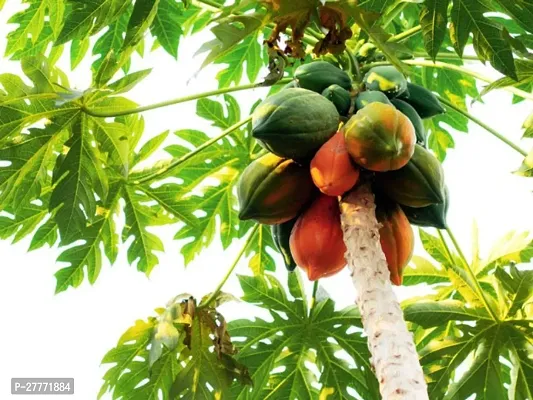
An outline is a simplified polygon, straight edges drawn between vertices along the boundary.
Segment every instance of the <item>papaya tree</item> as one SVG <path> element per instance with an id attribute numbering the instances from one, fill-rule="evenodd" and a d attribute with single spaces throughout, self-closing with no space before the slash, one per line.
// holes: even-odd
<path id="1" fill-rule="evenodd" d="M 448 208 L 457 206 L 447 186 L 446 156 L 455 146 L 454 135 L 475 125 L 524 159 L 514 172 L 525 180 L 533 175 L 533 155 L 470 112 L 469 105 L 495 90 L 513 93 L 513 104 L 533 100 L 533 4 L 527 1 L 429 0 L 326 0 L 134 0 L 76 0 L 0 2 L 0 8 L 9 25 L 4 58 L 19 63 L 21 73 L 0 73 L 0 238 L 16 242 L 29 237 L 32 252 L 47 246 L 57 249 L 59 262 L 68 264 L 56 271 L 56 294 L 105 278 L 102 263 L 114 264 L 121 250 L 130 264 L 149 276 L 166 244 L 152 229 L 165 226 L 179 243 L 184 266 L 219 242 L 226 251 L 235 242 L 242 246 L 217 288 L 198 297 L 179 293 L 147 319 L 136 321 L 102 359 L 108 368 L 98 397 L 133 399 L 533 399 L 533 272 L 530 267 L 533 245 L 529 233 L 510 231 L 482 259 L 475 228 L 471 260 L 466 257 L 447 221 Z M 194 44 L 203 62 L 197 74 L 216 68 L 217 89 L 141 105 L 128 98 L 128 92 L 141 85 L 152 69 L 137 69 L 139 57 L 149 64 L 153 53 L 167 53 L 167 63 L 185 63 L 194 55 L 179 53 L 185 42 Z M 149 136 L 143 116 L 155 109 L 166 109 L 171 123 L 180 103 L 196 102 L 196 113 L 219 132 L 213 136 L 196 127 Z M 318 282 L 348 268 L 353 281 L 355 304 L 341 309 Z M 226 320 L 221 310 L 237 296 L 221 291 L 229 279 L 239 279 L 243 300 L 270 317 Z M 90 58 L 91 85 L 80 90 L 69 83 L 69 74 Z M 395 286 L 430 288 L 430 294 L 398 301 Z M 261 94 L 257 101 L 238 101 L 233 92 Z M 533 137 L 533 116 L 524 121 L 524 139 Z M 248 274 L 234 273 L 247 257 Z M 419 242 L 427 255 L 413 254 Z M 491 77 L 479 71 L 482 65 L 490 67 Z M 167 79 L 189 79 L 178 74 Z"/>

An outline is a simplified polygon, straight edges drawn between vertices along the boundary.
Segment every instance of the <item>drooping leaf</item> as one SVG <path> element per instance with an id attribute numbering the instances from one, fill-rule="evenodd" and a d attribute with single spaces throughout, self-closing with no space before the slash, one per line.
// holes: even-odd
<path id="1" fill-rule="evenodd" d="M 420 12 L 420 21 L 424 38 L 424 44 L 427 52 L 433 60 L 435 60 L 443 42 L 447 31 L 447 24 L 448 20 L 447 16 L 449 1 L 451 0 L 428 0 L 424 2 Z"/>

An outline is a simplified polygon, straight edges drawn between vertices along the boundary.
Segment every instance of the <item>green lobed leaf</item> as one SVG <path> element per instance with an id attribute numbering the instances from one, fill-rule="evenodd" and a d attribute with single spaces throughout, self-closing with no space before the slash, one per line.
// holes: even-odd
<path id="1" fill-rule="evenodd" d="M 108 177 L 102 166 L 100 151 L 92 145 L 94 137 L 90 130 L 90 119 L 84 115 L 79 115 L 73 120 L 71 130 L 72 136 L 65 145 L 68 149 L 66 156 L 59 165 L 54 180 L 55 186 L 50 201 L 50 209 L 61 206 L 56 215 L 56 219 L 60 232 L 62 244 L 68 244 L 76 241 L 81 231 L 85 230 L 89 222 L 96 216 L 96 205 L 95 192 L 104 202 L 107 196 L 108 188 Z"/>
<path id="2" fill-rule="evenodd" d="M 402 285 L 407 286 L 415 285 L 425 283 L 429 285 L 437 283 L 448 283 L 449 281 L 448 274 L 445 269 L 436 267 L 429 261 L 421 257 L 414 255 L 409 264 L 403 271 L 403 278 Z"/>
<path id="3" fill-rule="evenodd" d="M 403 308 L 405 319 L 409 321 L 414 322 L 426 328 L 440 325 L 449 321 L 468 321 L 491 320 L 486 310 L 481 308 L 467 308 L 463 302 L 455 300 L 442 300 L 440 301 L 427 301 L 412 303 Z"/>
<path id="4" fill-rule="evenodd" d="M 63 44 L 74 39 L 83 39 L 98 32 L 106 26 L 111 24 L 119 17 L 123 14 L 126 9 L 130 6 L 129 2 L 118 0 L 70 0 L 71 7 L 65 18 L 63 26 L 56 41 L 56 44 Z"/>
<path id="5" fill-rule="evenodd" d="M 133 11 L 129 19 L 126 34 L 123 45 L 123 48 L 130 47 L 135 47 L 143 38 L 146 30 L 149 28 L 157 13 L 159 0 L 137 0 L 134 5 Z"/>
<path id="6" fill-rule="evenodd" d="M 509 340 L 507 344 L 510 351 L 510 360 L 512 364 L 511 373 L 511 381 L 509 391 L 509 399 L 525 400 L 533 397 L 533 346 L 523 334 L 516 329 L 510 329 L 507 331 Z"/>
<path id="7" fill-rule="evenodd" d="M 55 273 L 56 281 L 56 294 L 66 290 L 70 287 L 76 288 L 82 283 L 86 274 L 89 283 L 94 284 L 101 270 L 103 255 L 101 249 L 102 247 L 107 258 L 112 265 L 115 262 L 118 254 L 119 244 L 119 240 L 114 219 L 118 211 L 118 202 L 121 192 L 121 184 L 113 183 L 110 189 L 110 194 L 105 204 L 98 206 L 98 218 L 91 225 L 79 232 L 76 238 L 78 240 L 83 240 L 83 243 L 67 249 L 60 254 L 56 261 L 69 264 Z"/>
<path id="8" fill-rule="evenodd" d="M 70 49 L 70 56 L 71 70 L 74 70 L 80 63 L 84 58 L 88 51 L 90 46 L 90 41 L 88 37 L 83 39 L 74 39 L 71 44 Z"/>
<path id="9" fill-rule="evenodd" d="M 451 17 L 450 36 L 457 54 L 461 56 L 471 33 L 473 34 L 473 42 L 474 48 L 477 54 L 482 61 L 489 61 L 494 68 L 509 77 L 516 79 L 516 70 L 513 58 L 511 46 L 502 36 L 502 30 L 500 26 L 485 17 L 484 14 L 488 9 L 482 0 L 454 0 L 451 12 Z"/>
<path id="10" fill-rule="evenodd" d="M 333 399 L 352 398 L 346 388 L 353 387 L 363 399 L 379 398 L 378 386 L 368 364 L 368 349 L 360 331 L 346 333 L 351 326 L 360 326 L 359 315 L 354 305 L 336 312 L 333 302 L 329 299 L 319 301 L 310 311 L 307 306 L 299 272 L 289 274 L 288 288 L 294 300 L 290 300 L 280 282 L 270 274 L 252 277 L 238 276 L 244 293 L 243 300 L 267 310 L 273 319 L 272 323 L 256 317 L 254 321 L 243 319 L 230 322 L 229 329 L 230 335 L 246 338 L 238 344 L 239 352 L 236 358 L 249 367 L 254 383 L 252 391 L 233 385 L 230 398 L 238 400 L 245 399 L 281 398 L 286 399 L 313 399 L 322 396 Z M 308 362 L 317 364 L 319 376 L 307 367 Z M 338 354 L 342 349 L 347 353 L 349 362 L 345 357 L 340 358 Z M 313 387 L 317 382 L 321 389 Z"/>
<path id="11" fill-rule="evenodd" d="M 124 36 L 126 32 L 131 11 L 126 11 L 121 13 L 115 22 L 111 24 L 106 32 L 97 39 L 92 49 L 92 54 L 101 56 L 93 62 L 92 67 L 93 75 L 99 70 L 105 58 L 109 53 L 114 52 L 114 54 L 119 54 L 123 46 L 124 40 Z M 126 61 L 122 67 L 125 73 L 129 70 L 130 61 Z"/>
<path id="12" fill-rule="evenodd" d="M 427 52 L 434 61 L 443 43 L 447 31 L 447 27 L 448 17 L 447 18 L 448 7 L 450 0 L 426 0 L 421 8 L 419 17 L 422 28 L 422 32 L 424 37 L 424 44 Z"/>
<path id="13" fill-rule="evenodd" d="M 168 53 L 177 60 L 179 43 L 181 37 L 184 33 L 181 26 L 183 13 L 182 4 L 177 2 L 176 0 L 160 0 L 155 17 L 150 28 L 151 34 L 156 37 L 158 42 L 164 49 Z"/>

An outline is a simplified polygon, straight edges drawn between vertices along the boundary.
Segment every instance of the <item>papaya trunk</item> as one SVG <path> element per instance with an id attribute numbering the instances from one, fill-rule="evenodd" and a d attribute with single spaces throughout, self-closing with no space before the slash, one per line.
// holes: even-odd
<path id="1" fill-rule="evenodd" d="M 376 219 L 374 197 L 368 184 L 364 184 L 349 194 L 341 201 L 341 217 L 344 240 L 347 248 L 346 259 L 357 294 L 356 302 L 360 310 L 363 326 L 368 338 L 368 344 L 371 354 L 371 362 L 380 385 L 381 399 L 388 400 L 428 400 L 427 388 L 414 343 L 412 335 L 407 329 L 399 303 L 393 291 L 384 253 L 381 249 L 379 238 L 379 225 Z"/>

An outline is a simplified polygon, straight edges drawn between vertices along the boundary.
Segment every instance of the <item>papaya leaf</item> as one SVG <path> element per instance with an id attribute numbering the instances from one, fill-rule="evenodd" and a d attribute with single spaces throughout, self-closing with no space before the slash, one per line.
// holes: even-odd
<path id="1" fill-rule="evenodd" d="M 123 48 L 134 47 L 143 39 L 145 32 L 150 26 L 155 18 L 160 0 L 137 0 L 134 5 L 132 13 L 129 20 L 123 45 Z"/>
<path id="2" fill-rule="evenodd" d="M 217 24 L 211 30 L 216 39 L 203 44 L 197 52 L 197 55 L 205 52 L 209 52 L 201 67 L 202 68 L 212 63 L 227 63 L 228 67 L 219 73 L 219 79 L 228 84 L 232 82 L 238 83 L 242 74 L 242 60 L 246 58 L 248 78 L 257 76 L 260 67 L 261 53 L 260 47 L 253 44 L 254 40 L 257 41 L 257 31 L 267 24 L 269 18 L 265 14 L 255 13 L 244 15 L 233 15 L 217 21 Z"/>
<path id="3" fill-rule="evenodd" d="M 115 397 L 125 397 L 136 400 L 155 399 L 169 400 L 178 397 L 187 399 L 198 398 L 206 399 L 225 391 L 235 379 L 244 384 L 251 384 L 246 368 L 233 358 L 235 350 L 226 328 L 226 323 L 222 315 L 213 307 L 196 308 L 195 298 L 181 295 L 174 298 L 165 309 L 157 309 L 158 318 L 149 317 L 147 321 L 138 321 L 122 335 L 116 347 L 109 351 L 102 360 L 102 364 L 115 364 L 104 374 L 104 383 L 99 394 L 99 398 L 109 392 Z M 212 388 L 214 393 L 209 390 L 208 385 Z"/>
<path id="4" fill-rule="evenodd" d="M 424 283 L 431 285 L 437 283 L 449 283 L 448 274 L 445 269 L 434 266 L 431 262 L 421 257 L 414 255 L 409 264 L 403 271 L 403 280 L 402 285 L 409 286 Z"/>
<path id="5" fill-rule="evenodd" d="M 100 247 L 103 247 L 106 257 L 112 265 L 117 258 L 118 252 L 119 240 L 114 219 L 118 210 L 118 201 L 120 197 L 121 188 L 120 184 L 115 183 L 111 185 L 109 196 L 105 205 L 99 206 L 98 219 L 86 228 L 79 232 L 76 238 L 78 240 L 83 240 L 83 243 L 67 249 L 61 253 L 56 261 L 60 262 L 69 264 L 55 273 L 56 281 L 56 294 L 66 290 L 70 287 L 76 288 L 82 283 L 86 274 L 89 283 L 93 284 L 98 277 L 101 270 L 103 255 Z"/>
<path id="6" fill-rule="evenodd" d="M 178 50 L 180 38 L 184 33 L 181 26 L 183 10 L 181 4 L 174 0 L 160 0 L 158 7 L 157 12 L 150 28 L 151 34 L 157 38 L 158 42 L 168 54 L 169 53 L 173 58 L 178 59 Z"/>
<path id="7" fill-rule="evenodd" d="M 524 138 L 532 138 L 533 136 L 533 114 L 532 112 L 524 122 L 522 128 L 526 129 L 523 135 Z"/>
<path id="8" fill-rule="evenodd" d="M 425 328 L 432 327 L 440 325 L 444 322 L 453 321 L 469 321 L 492 320 L 485 309 L 466 308 L 463 302 L 455 300 L 442 300 L 440 301 L 426 301 L 413 303 L 403 308 L 405 319 L 409 321 L 414 322 Z"/>
<path id="9" fill-rule="evenodd" d="M 5 215 L 0 216 L 0 239 L 6 240 L 4 239 L 12 238 L 12 243 L 16 243 L 34 232 L 36 227 L 48 216 L 48 209 L 45 203 L 40 205 L 32 203 L 24 203 L 24 206 L 19 206 L 16 213 L 9 213 L 10 209 L 5 210 L 10 214 L 9 216 Z M 44 200 L 47 200 L 45 195 Z"/>
<path id="10" fill-rule="evenodd" d="M 0 83 L 3 87 L 0 93 L 0 143 L 7 138 L 11 139 L 20 134 L 23 129 L 43 119 L 75 112 L 77 109 L 71 105 L 56 106 L 55 101 L 58 97 L 58 89 L 54 83 L 59 81 L 59 73 L 57 69 L 50 66 L 44 57 L 32 57 L 23 58 L 21 63 L 24 74 L 32 81 L 33 86 L 28 86 L 19 76 L 8 73 L 0 74 Z"/>
<path id="11" fill-rule="evenodd" d="M 98 32 L 106 26 L 111 24 L 130 6 L 129 2 L 117 0 L 70 0 L 71 7 L 65 18 L 63 26 L 55 43 L 56 45 L 63 44 L 74 39 L 83 39 Z"/>
<path id="12" fill-rule="evenodd" d="M 88 51 L 90 46 L 90 40 L 87 38 L 81 40 L 77 39 L 73 39 L 70 49 L 70 58 L 71 70 L 74 70 L 80 63 L 84 58 Z"/>
<path id="13" fill-rule="evenodd" d="M 498 398 L 503 399 L 507 397 L 507 391 L 504 386 L 505 380 L 502 371 L 501 363 L 499 359 L 501 355 L 503 337 L 502 332 L 496 328 L 492 331 L 493 335 L 490 339 L 481 340 L 476 350 L 473 362 L 464 375 L 456 382 L 452 384 L 444 398 L 448 400 L 460 398 L 466 398 L 475 393 L 477 398 L 484 399 Z"/>
<path id="14" fill-rule="evenodd" d="M 481 95 L 483 95 L 494 89 L 502 88 L 504 87 L 513 86 L 517 87 L 523 85 L 527 85 L 533 83 L 533 60 L 526 60 L 517 59 L 515 62 L 516 66 L 517 80 L 510 77 L 505 77 L 501 78 L 486 86 L 482 91 Z"/>
<path id="15" fill-rule="evenodd" d="M 447 17 L 448 7 L 450 0 L 426 0 L 421 9 L 419 18 L 424 38 L 424 44 L 427 52 L 434 61 L 444 41 L 447 30 Z"/>
<path id="16" fill-rule="evenodd" d="M 514 317 L 520 309 L 521 310 L 528 301 L 533 300 L 533 271 L 521 271 L 516 268 L 516 266 L 510 266 L 510 271 L 508 274 L 503 268 L 498 268 L 495 272 L 496 277 L 501 283 L 507 294 L 506 302 L 508 306 L 508 310 L 505 318 Z"/>
<path id="17" fill-rule="evenodd" d="M 164 246 L 160 238 L 155 234 L 147 230 L 148 227 L 173 223 L 177 222 L 159 203 L 151 206 L 144 204 L 151 199 L 144 193 L 139 191 L 134 187 L 127 185 L 124 193 L 126 222 L 122 234 L 122 239 L 125 243 L 130 237 L 134 237 L 128 249 L 127 255 L 130 266 L 137 262 L 137 269 L 149 275 L 153 268 L 157 265 L 159 261 L 155 252 L 164 252 Z"/>
<path id="18" fill-rule="evenodd" d="M 526 0 L 519 1 L 507 0 L 497 0 L 496 2 L 501 6 L 505 13 L 511 17 L 513 22 L 515 22 L 526 31 L 532 32 L 532 28 L 531 24 L 533 21 L 533 4 Z"/>
<path id="19" fill-rule="evenodd" d="M 473 34 L 473 41 L 474 49 L 479 58 L 484 62 L 489 61 L 494 68 L 510 78 L 517 79 L 516 69 L 513 58 L 511 46 L 502 36 L 502 30 L 500 26 L 485 17 L 483 14 L 489 11 L 484 2 L 480 0 L 453 0 L 453 5 L 451 11 L 451 17 L 450 34 L 455 50 L 461 57 L 470 35 Z"/>
<path id="20" fill-rule="evenodd" d="M 114 52 L 115 54 L 119 54 L 123 46 L 124 38 L 126 32 L 129 19 L 131 13 L 131 9 L 128 9 L 121 13 L 114 23 L 111 24 L 106 32 L 97 39 L 92 49 L 92 54 L 101 56 L 93 62 L 91 67 L 94 75 L 99 70 L 107 54 Z M 127 73 L 130 65 L 130 61 L 126 61 L 122 66 L 123 71 Z"/>
<path id="21" fill-rule="evenodd" d="M 252 390 L 235 385 L 231 389 L 230 398 L 238 400 L 245 399 L 284 398 L 312 399 L 328 395 L 332 398 L 352 398 L 346 388 L 353 387 L 361 397 L 366 399 L 379 398 L 379 390 L 373 374 L 370 371 L 366 341 L 359 330 L 347 334 L 349 327 L 360 326 L 359 313 L 354 305 L 341 310 L 335 310 L 333 301 L 329 299 L 321 300 L 309 311 L 298 271 L 289 274 L 288 281 L 289 292 L 294 299 L 290 300 L 286 291 L 279 281 L 270 274 L 259 276 L 238 276 L 244 293 L 243 300 L 266 310 L 274 321 L 270 322 L 258 317 L 253 321 L 242 319 L 230 322 L 228 330 L 232 336 L 245 338 L 237 343 L 238 350 L 237 359 L 247 365 L 255 385 Z M 318 375 L 307 367 L 307 362 L 316 363 L 318 370 Z M 347 353 L 341 359 L 338 354 L 343 350 Z M 321 385 L 321 389 L 316 389 L 315 384 Z"/>
<path id="22" fill-rule="evenodd" d="M 510 231 L 501 237 L 492 247 L 487 258 L 480 263 L 478 272 L 476 271 L 477 276 L 481 277 L 484 276 L 496 266 L 505 266 L 514 263 L 529 263 L 533 255 L 533 242 L 529 232 L 524 232 Z"/>
<path id="23" fill-rule="evenodd" d="M 157 151 L 168 136 L 170 132 L 168 130 L 160 134 L 155 136 L 146 142 L 139 150 L 135 155 L 133 161 L 133 165 L 135 165 L 142 161 L 146 160 L 151 155 L 156 151 Z"/>
<path id="24" fill-rule="evenodd" d="M 177 357 L 177 349 L 171 350 L 165 350 L 151 368 L 147 362 L 149 354 L 147 347 L 151 342 L 157 320 L 151 316 L 147 321 L 138 320 L 135 324 L 122 335 L 116 347 L 109 351 L 102 360 L 102 364 L 115 364 L 104 374 L 104 383 L 99 393 L 98 399 L 108 392 L 112 392 L 114 397 L 126 397 L 133 400 L 150 399 L 159 399 L 160 393 L 164 394 L 162 400 L 169 400 L 168 390 L 179 368 L 179 361 Z M 148 381 L 142 385 L 138 385 L 145 380 Z M 138 357 L 143 358 L 141 362 Z"/>
<path id="25" fill-rule="evenodd" d="M 276 271 L 276 266 L 275 261 L 267 249 L 277 252 L 278 251 L 273 241 L 270 226 L 262 224 L 259 224 L 257 230 L 250 239 L 249 245 L 246 250 L 245 255 L 249 256 L 253 254 L 249 261 L 249 267 L 254 274 L 255 275 L 260 275 L 267 271 Z M 256 225 L 256 223 L 252 221 L 244 221 L 240 223 L 241 232 L 240 232 L 239 236 L 244 236 L 252 226 Z"/>
<path id="26" fill-rule="evenodd" d="M 57 224 L 55 221 L 55 216 L 53 211 L 49 217 L 47 221 L 38 228 L 35 232 L 32 238 L 28 251 L 36 250 L 46 245 L 50 247 L 54 246 L 57 241 L 59 236 L 58 231 Z"/>
<path id="27" fill-rule="evenodd" d="M 509 340 L 508 344 L 510 352 L 510 360 L 512 365 L 511 372 L 511 381 L 509 391 L 509 397 L 511 398 L 524 400 L 533 397 L 533 360 L 532 356 L 533 352 L 533 346 L 529 340 L 516 329 L 507 331 L 511 333 L 508 336 Z"/>
<path id="28" fill-rule="evenodd" d="M 64 115 L 53 120 L 43 129 L 29 128 L 29 134 L 16 136 L 0 148 L 0 159 L 8 164 L 0 169 L 0 209 L 9 207 L 16 213 L 19 207 L 25 207 L 33 200 L 41 196 L 44 187 L 48 187 L 52 183 L 48 173 L 56 159 L 54 152 L 60 152 L 62 143 L 65 139 L 65 133 L 72 121 L 72 115 Z"/>

